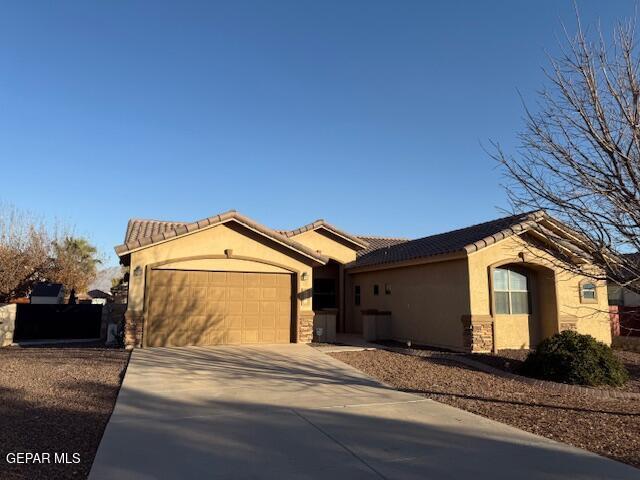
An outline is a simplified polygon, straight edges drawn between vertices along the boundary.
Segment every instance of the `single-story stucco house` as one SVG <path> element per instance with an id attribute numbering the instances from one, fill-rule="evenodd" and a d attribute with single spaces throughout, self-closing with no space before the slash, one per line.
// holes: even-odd
<path id="1" fill-rule="evenodd" d="M 564 226 L 542 211 L 510 216 L 453 231 L 413 240 L 351 235 L 321 220 L 290 231 L 279 231 L 263 226 L 233 210 L 192 223 L 130 219 L 123 244 L 115 248 L 122 264 L 129 267 L 128 305 L 125 317 L 126 344 L 138 346 L 162 346 L 310 342 L 314 332 L 314 318 L 335 314 L 338 332 L 362 333 L 364 316 L 383 311 L 390 315 L 390 338 L 460 351 L 478 351 L 535 346 L 541 339 L 568 328 L 589 334 L 610 345 L 611 339 L 606 283 L 567 273 L 547 250 L 539 246 L 546 241 L 542 230 L 562 235 Z"/>

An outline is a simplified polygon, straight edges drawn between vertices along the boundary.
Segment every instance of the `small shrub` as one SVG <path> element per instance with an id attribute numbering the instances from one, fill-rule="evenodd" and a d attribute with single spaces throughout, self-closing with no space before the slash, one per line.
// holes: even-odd
<path id="1" fill-rule="evenodd" d="M 528 355 L 521 368 L 521 374 L 540 379 L 570 384 L 591 385 L 589 386 L 606 385 L 619 386 L 624 384 L 629 378 L 628 372 L 619 360 L 615 357 L 611 348 L 589 335 L 584 335 L 571 331 L 564 331 L 542 341 L 535 350 Z"/>

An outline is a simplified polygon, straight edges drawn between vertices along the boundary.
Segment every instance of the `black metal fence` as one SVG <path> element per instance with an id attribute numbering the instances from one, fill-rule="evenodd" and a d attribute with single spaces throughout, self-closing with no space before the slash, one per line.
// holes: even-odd
<path id="1" fill-rule="evenodd" d="M 100 337 L 101 329 L 102 305 L 88 304 L 18 304 L 17 308 L 14 333 L 14 341 L 39 340 L 93 339 Z"/>

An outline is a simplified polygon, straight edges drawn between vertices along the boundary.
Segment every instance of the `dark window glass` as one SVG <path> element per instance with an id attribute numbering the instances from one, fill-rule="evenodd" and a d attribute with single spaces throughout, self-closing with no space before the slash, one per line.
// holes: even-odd
<path id="1" fill-rule="evenodd" d="M 379 295 L 379 285 L 375 284 L 373 287 L 373 295 Z"/>
<path id="2" fill-rule="evenodd" d="M 355 305 L 358 306 L 361 304 L 361 293 L 360 286 L 355 286 L 354 293 L 354 297 Z"/>
<path id="3" fill-rule="evenodd" d="M 336 297 L 336 283 L 334 279 L 313 279 L 313 304 L 312 308 L 315 310 L 319 310 L 329 308 L 336 308 L 337 304 Z"/>
<path id="4" fill-rule="evenodd" d="M 391 286 L 389 284 L 385 284 L 385 293 L 386 295 L 390 295 L 391 293 Z"/>

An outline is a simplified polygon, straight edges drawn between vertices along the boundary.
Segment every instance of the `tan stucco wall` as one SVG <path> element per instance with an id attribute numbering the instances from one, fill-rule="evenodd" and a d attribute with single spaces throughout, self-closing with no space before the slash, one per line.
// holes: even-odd
<path id="1" fill-rule="evenodd" d="M 347 288 L 347 331 L 362 332 L 361 310 L 374 309 L 391 311 L 392 334 L 394 338 L 402 341 L 409 340 L 416 344 L 424 344 L 454 349 L 463 349 L 463 328 L 461 320 L 462 315 L 469 314 L 469 297 L 467 263 L 465 258 L 443 262 L 434 263 L 348 275 Z M 361 289 L 361 306 L 354 306 L 354 285 L 359 285 Z M 379 296 L 373 296 L 373 284 L 379 284 Z M 391 295 L 385 295 L 385 284 L 391 285 Z"/>
<path id="2" fill-rule="evenodd" d="M 489 281 L 489 267 L 503 262 L 521 263 L 526 268 L 528 262 L 538 279 L 534 287 L 538 290 L 534 297 L 539 299 L 535 313 L 540 321 L 539 327 L 544 337 L 554 333 L 550 329 L 549 319 L 553 320 L 555 331 L 559 330 L 558 321 L 562 322 L 563 318 L 575 318 L 577 322 L 577 332 L 588 334 L 610 345 L 611 339 L 606 284 L 599 281 L 597 288 L 597 302 L 590 304 L 581 303 L 580 294 L 580 284 L 586 277 L 571 274 L 553 265 L 552 258 L 546 253 L 526 243 L 523 238 L 515 236 L 506 239 L 468 255 L 470 302 L 472 315 L 491 315 L 491 299 Z M 496 316 L 494 329 L 498 348 L 520 348 L 530 346 L 524 340 L 529 337 L 528 325 L 525 318 L 518 319 L 510 316 Z M 553 286 L 557 297 L 557 310 L 554 311 Z M 537 265 L 551 269 L 555 274 L 543 269 L 536 270 Z M 526 264 L 517 256 L 521 251 L 524 255 Z"/>
<path id="3" fill-rule="evenodd" d="M 304 232 L 291 238 L 314 251 L 320 251 L 322 255 L 329 257 L 341 263 L 345 264 L 356 260 L 356 250 L 353 249 L 341 243 L 336 239 L 330 238 L 330 234 L 325 233 L 322 229 Z"/>
<path id="4" fill-rule="evenodd" d="M 128 312 L 142 313 L 144 306 L 145 279 L 148 266 L 171 260 L 177 260 L 169 268 L 186 268 L 205 269 L 209 267 L 214 270 L 225 269 L 260 272 L 265 271 L 289 271 L 297 273 L 307 272 L 307 279 L 302 281 L 299 275 L 298 310 L 302 312 L 311 310 L 310 290 L 312 283 L 312 261 L 292 253 L 288 249 L 279 246 L 270 241 L 235 224 L 222 224 L 212 228 L 208 228 L 139 250 L 131 253 L 131 258 L 128 306 Z M 232 257 L 248 257 L 262 260 L 277 265 L 276 269 L 264 263 L 244 260 L 234 258 L 183 260 L 191 257 L 210 256 L 224 256 L 226 248 L 232 250 Z M 137 276 L 133 273 L 138 265 L 144 274 Z"/>

